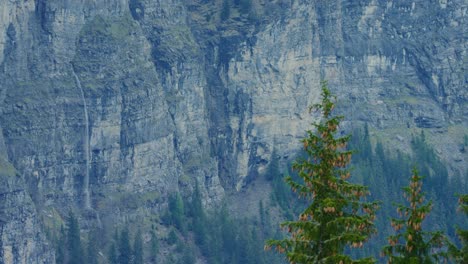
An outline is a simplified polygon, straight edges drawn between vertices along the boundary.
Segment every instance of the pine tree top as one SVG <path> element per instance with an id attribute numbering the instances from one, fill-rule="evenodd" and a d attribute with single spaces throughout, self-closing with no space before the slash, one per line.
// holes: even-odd
<path id="1" fill-rule="evenodd" d="M 375 259 L 369 258 L 354 260 L 343 252 L 346 247 L 360 248 L 376 230 L 373 221 L 379 204 L 362 201 L 369 193 L 367 187 L 349 182 L 350 172 L 347 167 L 353 153 L 345 148 L 351 136 L 338 137 L 337 133 L 342 116 L 332 116 L 335 98 L 327 88 L 327 82 L 322 82 L 322 102 L 314 105 L 309 110 L 314 111 L 320 111 L 323 119 L 313 124 L 314 130 L 307 131 L 307 137 L 302 140 L 304 149 L 307 154 L 307 158 L 296 161 L 293 166 L 302 181 L 298 182 L 289 177 L 285 178 L 287 182 L 298 196 L 306 199 L 310 202 L 306 209 L 301 213 L 296 221 L 287 221 L 281 224 L 290 233 L 290 237 L 280 240 L 271 240 L 267 242 L 268 247 L 275 247 L 278 251 L 287 255 L 288 260 L 292 263 L 374 263 Z"/>
<path id="2" fill-rule="evenodd" d="M 447 257 L 447 253 L 441 249 L 445 246 L 446 238 L 440 231 L 431 232 L 423 230 L 422 223 L 429 214 L 432 208 L 432 201 L 425 202 L 425 197 L 422 191 L 422 179 L 417 170 L 413 168 L 413 173 L 410 179 L 409 186 L 403 188 L 404 196 L 407 200 L 407 204 L 401 204 L 397 205 L 397 212 L 401 218 L 393 218 L 391 222 L 392 227 L 398 233 L 388 238 L 388 245 L 383 248 L 383 255 L 388 257 L 388 263 L 436 263 L 440 260 Z"/>

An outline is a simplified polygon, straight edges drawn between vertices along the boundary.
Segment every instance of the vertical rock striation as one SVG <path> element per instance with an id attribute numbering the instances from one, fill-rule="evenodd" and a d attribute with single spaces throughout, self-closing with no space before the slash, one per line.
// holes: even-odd
<path id="1" fill-rule="evenodd" d="M 319 81 L 328 78 L 350 122 L 369 122 L 376 135 L 387 139 L 396 147 L 403 147 L 418 128 L 427 129 L 440 155 L 452 166 L 452 172 L 466 173 L 466 155 L 458 150 L 467 126 L 466 25 L 467 4 L 463 0 L 443 1 L 381 1 L 373 0 L 351 1 L 254 1 L 250 10 L 244 10 L 232 3 L 229 17 L 221 17 L 222 1 L 153 0 L 85 1 L 14 0 L 0 2 L 0 157 L 16 169 L 18 176 L 0 176 L 9 183 L 2 192 L 1 201 L 12 206 L 2 224 L 1 258 L 41 263 L 53 258 L 40 232 L 38 216 L 55 209 L 63 215 L 71 208 L 81 208 L 85 227 L 101 219 L 105 224 L 146 217 L 162 212 L 169 192 L 180 190 L 187 194 L 199 183 L 206 205 L 214 205 L 229 193 L 238 191 L 265 171 L 274 150 L 284 160 L 290 159 L 297 151 L 300 138 L 316 116 L 306 108 L 319 97 Z M 19 228 L 27 220 L 29 229 Z"/>

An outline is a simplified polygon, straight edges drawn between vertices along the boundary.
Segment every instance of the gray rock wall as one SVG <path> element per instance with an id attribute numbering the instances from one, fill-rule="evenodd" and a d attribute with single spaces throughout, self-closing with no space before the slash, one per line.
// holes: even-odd
<path id="1" fill-rule="evenodd" d="M 215 204 L 225 195 L 239 190 L 266 169 L 274 148 L 283 160 L 291 159 L 299 147 L 299 140 L 317 115 L 308 113 L 307 107 L 319 99 L 320 79 L 329 79 L 330 88 L 337 93 L 341 112 L 346 115 L 348 121 L 344 128 L 365 122 L 370 123 L 373 133 L 397 148 L 405 148 L 413 133 L 426 128 L 438 152 L 450 165 L 453 172 L 466 172 L 466 154 L 458 151 L 467 126 L 466 24 L 467 3 L 463 0 L 443 1 L 254 1 L 249 12 L 232 6 L 229 18 L 220 19 L 221 1 L 168 1 L 164 0 L 78 1 L 0 1 L 0 155 L 15 167 L 20 179 L 15 183 L 21 191 L 13 196 L 4 192 L 3 200 L 18 210 L 25 210 L 33 229 L 23 230 L 18 225 L 20 218 L 10 213 L 2 226 L 3 256 L 49 262 L 51 255 L 43 241 L 38 216 L 57 209 L 63 216 L 70 208 L 81 208 L 85 225 L 122 221 L 129 218 L 148 217 L 163 210 L 168 193 L 179 190 L 189 194 L 196 182 L 200 185 L 207 205 Z M 37 244 L 17 251 L 11 251 L 5 241 L 21 242 L 29 236 Z"/>

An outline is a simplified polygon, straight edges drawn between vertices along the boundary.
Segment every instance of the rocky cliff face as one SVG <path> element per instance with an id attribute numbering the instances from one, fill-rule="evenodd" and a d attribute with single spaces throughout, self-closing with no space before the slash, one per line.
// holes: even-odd
<path id="1" fill-rule="evenodd" d="M 198 182 L 207 204 L 217 203 L 225 195 L 239 190 L 264 171 L 274 149 L 284 160 L 292 157 L 298 148 L 298 141 L 314 118 L 306 108 L 319 97 L 319 81 L 326 78 L 337 95 L 349 123 L 368 122 L 376 135 L 403 149 L 416 128 L 427 129 L 440 155 L 452 165 L 452 172 L 466 173 L 466 153 L 458 151 L 467 127 L 467 5 L 464 0 L 414 1 L 253 1 L 249 7 L 232 2 L 228 11 L 223 8 L 223 1 L 148 0 L 86 1 L 11 0 L 0 2 L 0 155 L 3 160 L 0 171 L 14 166 L 15 174 L 0 179 L 10 182 L 0 193 L 2 203 L 8 210 L 2 213 L 0 260 L 6 263 L 29 262 L 50 262 L 53 253 L 44 241 L 40 219 L 57 211 L 62 215 L 70 209 L 78 209 L 88 225 L 118 222 L 159 213 L 164 206 L 168 193 L 179 190 L 189 193 Z M 20 228 L 26 220 L 28 228 Z"/>

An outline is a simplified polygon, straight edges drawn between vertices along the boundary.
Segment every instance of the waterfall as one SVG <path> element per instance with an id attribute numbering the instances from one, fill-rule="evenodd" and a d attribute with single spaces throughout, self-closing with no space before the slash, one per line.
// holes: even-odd
<path id="1" fill-rule="evenodd" d="M 85 198 L 85 207 L 89 209 L 91 207 L 89 187 L 89 182 L 90 160 L 90 155 L 89 132 L 89 119 L 86 101 L 85 98 L 83 89 L 81 85 L 81 83 L 76 73 L 75 72 L 73 66 L 72 68 L 72 72 L 75 79 L 77 85 L 80 91 L 81 97 L 83 104 L 84 112 L 85 128 L 84 149 L 86 165 L 85 176 L 83 185 L 83 191 Z"/>

